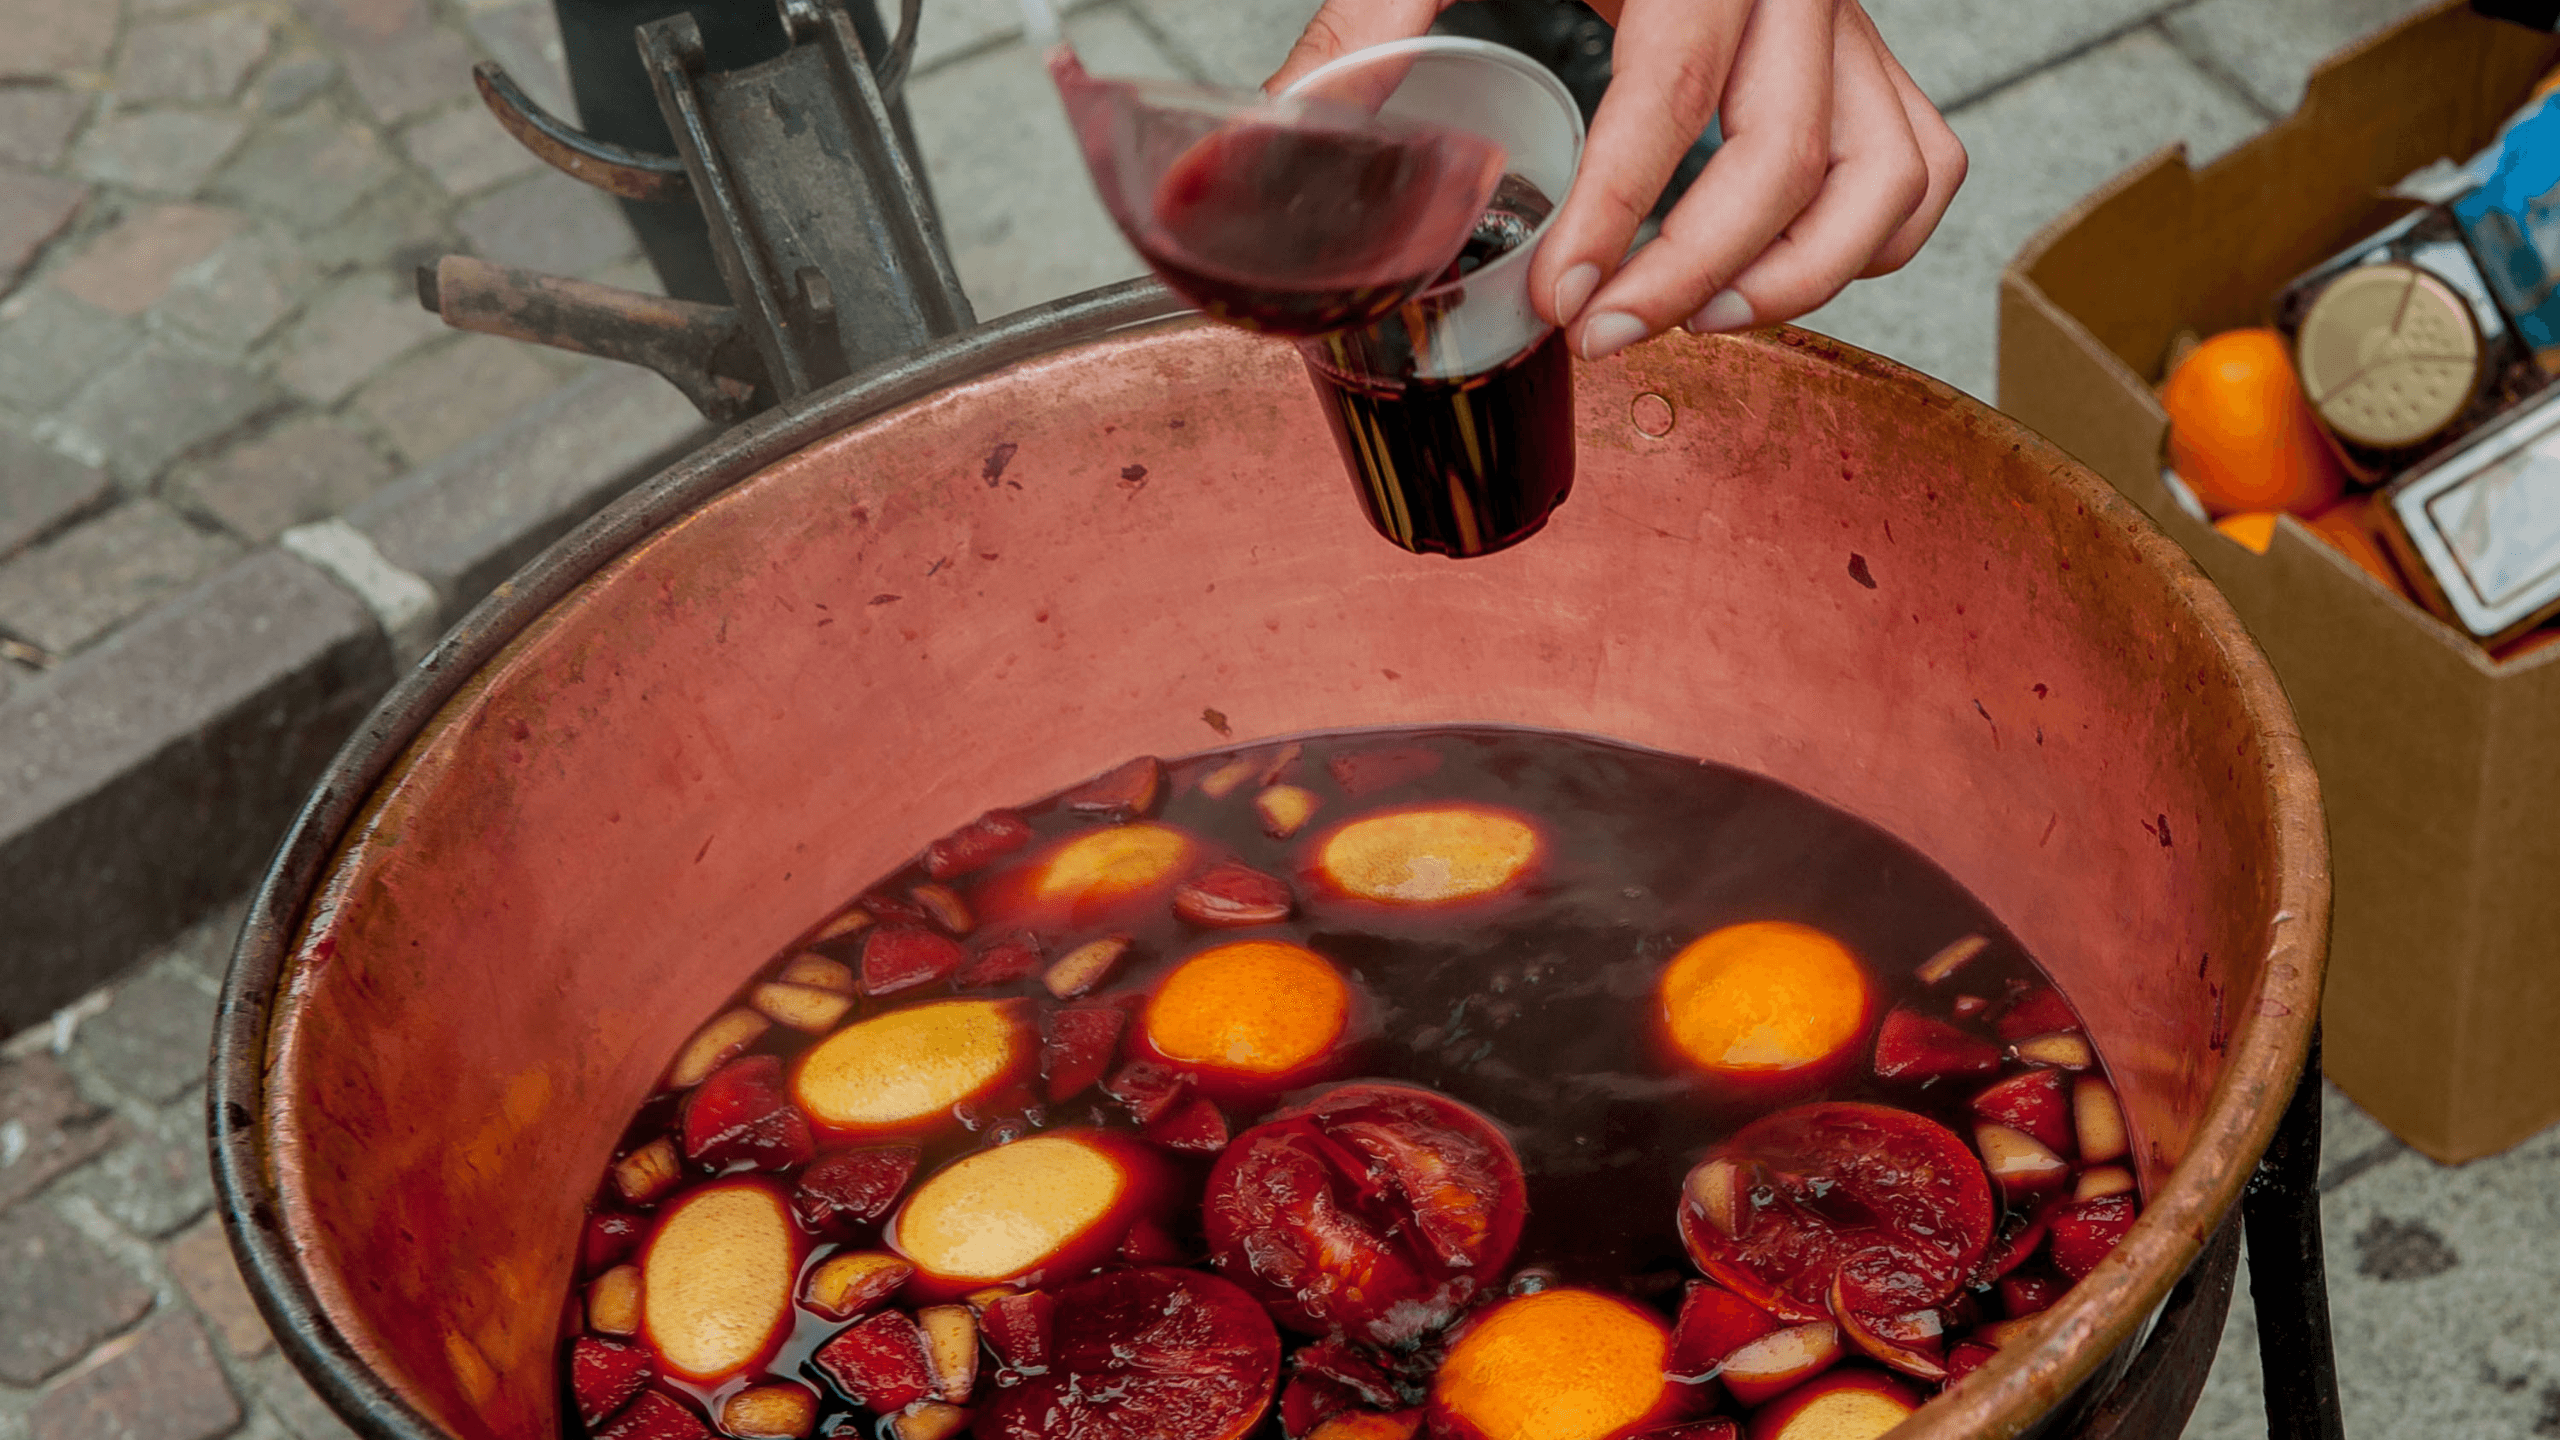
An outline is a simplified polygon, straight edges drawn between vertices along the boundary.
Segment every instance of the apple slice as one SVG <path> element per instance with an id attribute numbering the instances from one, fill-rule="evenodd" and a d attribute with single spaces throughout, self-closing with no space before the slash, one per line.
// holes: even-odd
<path id="1" fill-rule="evenodd" d="M 589 1430 L 596 1428 L 641 1392 L 655 1372 L 649 1354 L 637 1346 L 583 1335 L 570 1343 L 570 1385 L 582 1422 Z"/>
<path id="2" fill-rule="evenodd" d="M 924 868 L 935 881 L 946 881 L 970 874 L 1025 847 L 1033 838 L 1033 830 L 1015 811 L 994 809 L 925 847 Z"/>
<path id="3" fill-rule="evenodd" d="M 971 1308 L 964 1304 L 946 1304 L 926 1307 L 918 1311 L 915 1319 L 923 1335 L 936 1398 L 958 1405 L 967 1401 L 975 1384 L 979 1351 L 979 1329 Z"/>
<path id="4" fill-rule="evenodd" d="M 1492 806 L 1433 804 L 1376 812 L 1337 826 L 1314 844 L 1312 876 L 1343 897 L 1382 905 L 1427 906 L 1479 899 L 1513 888 L 1530 873 L 1545 849 L 1539 829 L 1525 815 Z"/>
<path id="5" fill-rule="evenodd" d="M 1069 1436 L 1116 1440 L 1242 1440 L 1268 1413 L 1279 1368 L 1281 1343 L 1269 1317 L 1239 1288 L 1212 1275 L 1186 1270 L 1144 1268 L 1109 1272 L 1068 1287 L 1057 1294 L 1054 1360 L 1046 1372 L 996 1392 L 977 1420 L 977 1440 L 1051 1440 Z"/>
<path id="6" fill-rule="evenodd" d="M 2065 1287 L 2053 1277 L 2029 1272 L 2017 1272 L 2001 1278 L 1996 1290 L 2005 1314 L 2010 1319 L 2020 1319 L 2040 1313 L 2051 1306 L 2064 1292 Z"/>
<path id="7" fill-rule="evenodd" d="M 955 999 L 909 1005 L 854 1022 L 804 1052 L 793 1077 L 792 1094 L 802 1112 L 821 1129 L 847 1136 L 922 1133 L 954 1126 L 953 1106 L 990 1095 L 1025 1075 L 1037 1055 L 1022 1003 L 1017 1001 Z"/>
<path id="8" fill-rule="evenodd" d="M 1127 1022 L 1127 1012 L 1118 1005 L 1103 1003 L 1073 1004 L 1043 1013 L 1040 1023 L 1042 1038 L 1040 1065 L 1047 1100 L 1054 1105 L 1071 1099 L 1095 1085 L 1109 1069 Z"/>
<path id="9" fill-rule="evenodd" d="M 641 1272 L 637 1265 L 623 1264 L 604 1271 L 591 1282 L 586 1293 L 586 1305 L 589 1328 L 600 1334 L 627 1337 L 636 1334 L 640 1321 Z"/>
<path id="10" fill-rule="evenodd" d="M 962 989 L 980 989 L 1016 983 L 1039 973 L 1047 963 L 1046 950 L 1038 936 L 1030 931 L 1015 929 L 984 937 L 953 978 L 954 983 Z"/>
<path id="11" fill-rule="evenodd" d="M 1950 978 L 1960 969 L 1988 948 L 1989 939 L 1978 934 L 1968 934 L 1948 944 L 1915 969 L 1915 976 L 1923 986 L 1935 986 Z"/>
<path id="12" fill-rule="evenodd" d="M 999 1291 L 972 1296 L 981 1331 L 991 1351 L 1004 1366 L 1021 1375 L 1044 1374 L 1052 1356 L 1052 1327 L 1056 1300 L 1047 1292 L 1034 1290 L 1021 1292 Z"/>
<path id="13" fill-rule="evenodd" d="M 781 1195 L 766 1183 L 734 1179 L 692 1190 L 671 1205 L 642 1253 L 642 1334 L 670 1375 L 698 1382 L 719 1383 L 766 1358 L 789 1330 L 798 1254 L 794 1228 Z"/>
<path id="14" fill-rule="evenodd" d="M 816 1350 L 809 1361 L 851 1404 L 885 1415 L 932 1396 L 934 1387 L 925 1340 L 915 1321 L 901 1310 L 879 1310 L 847 1327 Z"/>
<path id="15" fill-rule="evenodd" d="M 720 1408 L 720 1428 L 725 1434 L 744 1440 L 804 1440 L 814 1427 L 817 1411 L 817 1397 L 809 1388 L 794 1382 L 784 1381 L 752 1385 L 731 1395 Z"/>
<path id="16" fill-rule="evenodd" d="M 1778 1329 L 1735 1350 L 1726 1357 L 1720 1375 L 1730 1396 L 1739 1404 L 1755 1405 L 1803 1383 L 1833 1366 L 1842 1355 L 1841 1336 L 1837 1325 L 1827 1320 Z"/>
<path id="17" fill-rule="evenodd" d="M 835 959 L 809 951 L 793 956 L 774 976 L 774 982 L 819 989 L 851 995 L 856 989 L 853 967 Z"/>
<path id="18" fill-rule="evenodd" d="M 1997 1353 L 1997 1348 L 1967 1339 L 1950 1348 L 1946 1366 L 1948 1374 L 1947 1383 L 1951 1385 L 1979 1368 Z"/>
<path id="19" fill-rule="evenodd" d="M 598 1210 L 590 1213 L 583 1233 L 581 1245 L 581 1270 L 591 1275 L 619 1264 L 635 1249 L 647 1228 L 642 1217 L 621 1212 Z"/>
<path id="20" fill-rule="evenodd" d="M 2025 1132 L 1998 1123 L 1982 1122 L 1975 1125 L 1976 1144 L 1983 1158 L 1983 1169 L 2013 1206 L 2059 1189 L 2070 1178 L 2070 1164 Z"/>
<path id="21" fill-rule="evenodd" d="M 921 926 L 887 922 L 865 934 L 861 954 L 861 987 L 864 993 L 875 997 L 899 993 L 944 979 L 959 969 L 967 958 L 966 953 L 953 939 Z"/>
<path id="22" fill-rule="evenodd" d="M 874 923 L 877 919 L 857 902 L 823 924 L 808 936 L 804 943 L 812 945 L 828 943 L 859 932 Z"/>
<path id="23" fill-rule="evenodd" d="M 771 1055 L 744 1056 L 723 1066 L 687 1095 L 679 1114 L 684 1153 L 693 1164 L 717 1171 L 741 1164 L 771 1171 L 806 1164 L 815 1150 L 807 1119 L 791 1104 L 784 1087 L 781 1060 Z"/>
<path id="24" fill-rule="evenodd" d="M 972 1417 L 970 1410 L 945 1402 L 927 1400 L 913 1403 L 888 1419 L 889 1440 L 951 1440 L 967 1427 Z"/>
<path id="25" fill-rule="evenodd" d="M 1212 799 L 1224 799 L 1255 777 L 1261 768 L 1261 762 L 1249 756 L 1238 756 L 1203 775 L 1196 786 L 1200 792 Z"/>
<path id="26" fill-rule="evenodd" d="M 2095 1064 L 2094 1054 L 2085 1036 L 2075 1031 L 2056 1031 L 2029 1037 L 2015 1042 L 2011 1048 L 2012 1055 L 2021 1062 L 2030 1065 L 2070 1071 L 2085 1071 Z"/>
<path id="27" fill-rule="evenodd" d="M 879 1251 L 839 1251 L 808 1270 L 800 1285 L 800 1303 L 810 1311 L 828 1320 L 849 1320 L 878 1307 L 914 1276 L 914 1265 L 898 1256 Z"/>
<path id="28" fill-rule="evenodd" d="M 2036 986 L 2017 994 L 1994 1025 L 2000 1040 L 2012 1042 L 2039 1034 L 2080 1029 L 2080 1021 L 2058 991 L 2049 986 Z"/>
<path id="29" fill-rule="evenodd" d="M 2072 1197 L 2080 1202 L 2133 1193 L 2136 1189 L 2136 1179 L 2126 1167 L 2110 1165 L 2094 1167 L 2084 1171 L 2075 1183 Z"/>
<path id="30" fill-rule="evenodd" d="M 1297 785 L 1273 785 L 1261 791 L 1254 802 L 1266 834 L 1278 839 L 1290 839 L 1311 819 L 1321 802 L 1313 792 Z"/>
<path id="31" fill-rule="evenodd" d="M 921 1298 L 949 1298 L 992 1284 L 1040 1284 L 1080 1274 L 1111 1255 L 1136 1219 L 1159 1206 L 1166 1195 L 1161 1162 L 1119 1136 L 1072 1126 L 963 1156 L 922 1181 L 889 1223 L 884 1237 L 890 1247 L 919 1267 L 909 1291 Z"/>
<path id="32" fill-rule="evenodd" d="M 1088 994 L 1105 982 L 1132 947 L 1126 936 L 1105 936 L 1078 945 L 1049 965 L 1042 975 L 1042 983 L 1052 996 L 1061 1000 L 1073 999 Z"/>
<path id="33" fill-rule="evenodd" d="M 2074 1282 L 2084 1279 L 2108 1255 L 2132 1228 L 2138 1216 L 2138 1204 L 2130 1193 L 2067 1203 L 2057 1210 L 2050 1223 L 2049 1253 L 2057 1270 Z"/>
<path id="34" fill-rule="evenodd" d="M 1163 764 L 1153 756 L 1139 756 L 1071 790 L 1063 798 L 1063 806 L 1073 814 L 1128 821 L 1154 812 L 1164 792 Z"/>
<path id="35" fill-rule="evenodd" d="M 1162 1148 L 1188 1154 L 1215 1155 L 1229 1143 L 1231 1133 L 1227 1121 L 1214 1102 L 1205 1096 L 1194 1095 L 1188 1101 L 1164 1114 L 1143 1129 L 1144 1139 Z"/>
<path id="36" fill-rule="evenodd" d="M 1891 1010 L 1877 1030 L 1872 1067 L 1879 1078 L 1916 1084 L 1990 1074 L 1998 1070 L 2003 1059 L 2000 1049 L 1989 1041 L 1904 1006 Z"/>
<path id="37" fill-rule="evenodd" d="M 1744 1165 L 1728 1156 L 1708 1159 L 1694 1167 L 1684 1181 L 1683 1196 L 1699 1216 L 1727 1239 L 1739 1238 L 1746 1220 L 1745 1197 L 1748 1187 Z"/>
<path id="38" fill-rule="evenodd" d="M 665 1088 L 679 1090 L 692 1088 L 763 1035 L 770 1027 L 770 1021 L 750 1008 L 726 1011 L 696 1032 L 679 1052 L 665 1078 Z"/>
<path id="39" fill-rule="evenodd" d="M 631 1151 L 613 1163 L 611 1173 L 615 1185 L 622 1198 L 635 1205 L 649 1206 L 672 1191 L 682 1177 L 681 1161 L 672 1137 L 661 1136 Z"/>
<path id="40" fill-rule="evenodd" d="M 1708 1282 L 1693 1281 L 1689 1284 L 1675 1324 L 1670 1374 L 1684 1381 L 1701 1382 L 1712 1377 L 1729 1355 L 1780 1328 L 1778 1321 L 1743 1298 Z"/>
<path id="41" fill-rule="evenodd" d="M 1982 996 L 1970 994 L 1958 994 L 1950 1000 L 1950 1012 L 1956 1019 L 1974 1019 L 1986 1014 L 1990 1007 L 1990 1001 Z"/>
<path id="42" fill-rule="evenodd" d="M 1165 1066 L 1146 1060 L 1133 1060 L 1112 1074 L 1103 1084 L 1104 1092 L 1121 1103 L 1141 1127 L 1150 1125 L 1170 1112 L 1189 1091 L 1189 1079 Z"/>
<path id="43" fill-rule="evenodd" d="M 1172 903 L 1175 914 L 1184 921 L 1205 928 L 1242 928 L 1274 924 L 1287 919 L 1294 908 L 1294 897 L 1285 881 L 1234 861 L 1220 863 L 1186 881 L 1175 890 Z"/>
<path id="44" fill-rule="evenodd" d="M 821 1157 L 802 1172 L 791 1201 L 795 1217 L 812 1232 L 823 1234 L 854 1225 L 876 1223 L 890 1212 L 919 1163 L 920 1151 L 913 1143 L 891 1143 L 839 1151 Z"/>
<path id="45" fill-rule="evenodd" d="M 758 984 L 751 992 L 750 1003 L 757 1012 L 786 1027 L 812 1034 L 820 1034 L 832 1029 L 852 1007 L 853 995 L 819 987 L 778 982 Z"/>
<path id="46" fill-rule="evenodd" d="M 1751 1440 L 1878 1440 L 1915 1412 L 1924 1398 L 1905 1384 L 1877 1371 L 1852 1369 L 1825 1375 L 1774 1401 L 1752 1418 Z"/>
<path id="47" fill-rule="evenodd" d="M 975 927 L 975 920 L 967 904 L 957 892 L 942 884 L 927 882 L 910 887 L 907 897 L 945 932 L 954 936 L 965 936 Z"/>
<path id="48" fill-rule="evenodd" d="M 2129 1138 L 2121 1107 L 2111 1084 L 2098 1076 L 2080 1076 L 2073 1081 L 2072 1104 L 2082 1164 L 2103 1165 L 2123 1159 L 2129 1152 Z"/>
<path id="49" fill-rule="evenodd" d="M 712 1433 L 689 1408 L 658 1390 L 645 1390 L 608 1424 L 592 1431 L 595 1440 L 708 1440 Z"/>
<path id="50" fill-rule="evenodd" d="M 2068 1152 L 2073 1141 L 2070 1108 L 2066 1095 L 2066 1077 L 2054 1070 L 2030 1070 L 1996 1082 L 1975 1096 L 1970 1103 L 1973 1114 L 2022 1132 L 2056 1153 Z"/>

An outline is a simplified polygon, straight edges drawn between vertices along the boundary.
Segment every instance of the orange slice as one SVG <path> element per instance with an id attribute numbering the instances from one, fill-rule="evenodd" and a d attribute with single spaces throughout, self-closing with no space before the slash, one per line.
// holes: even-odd
<path id="1" fill-rule="evenodd" d="M 1156 1190 L 1135 1151 L 1087 1130 L 1065 1128 L 964 1156 L 922 1181 L 893 1218 L 883 1236 L 891 1248 L 918 1267 L 918 1292 L 945 1298 L 1004 1283 L 1051 1284 L 1106 1258 Z"/>
<path id="2" fill-rule="evenodd" d="M 669 1208 L 643 1255 L 640 1288 L 642 1334 L 671 1374 L 705 1383 L 724 1379 L 765 1357 L 789 1325 L 797 1258 L 793 1227 L 782 1198 L 766 1184 L 736 1180 L 696 1189 Z"/>
<path id="3" fill-rule="evenodd" d="M 1317 847 L 1315 865 L 1320 876 L 1345 895 L 1374 902 L 1401 905 L 1431 905 L 1472 899 L 1498 892 L 1516 882 L 1538 858 L 1543 846 L 1538 828 L 1522 815 L 1488 806 L 1430 805 L 1391 810 L 1346 822 L 1327 834 Z"/>
<path id="4" fill-rule="evenodd" d="M 1670 1330 L 1660 1317 L 1625 1300 L 1590 1290 L 1558 1288 L 1502 1301 L 1478 1314 L 1450 1350 L 1434 1379 L 1430 1400 L 1432 1434 L 1458 1434 L 1481 1440 L 1611 1440 L 1667 1415 L 1678 1403 L 1677 1389 L 1665 1376 L 1671 1345 Z"/>
<path id="5" fill-rule="evenodd" d="M 1326 958 L 1295 944 L 1255 939 L 1212 946 L 1185 960 L 1160 983 L 1143 1012 L 1142 1031 L 1153 1050 L 1177 1067 L 1255 1082 L 1285 1080 L 1326 1059 L 1344 1034 L 1350 1011 L 1350 987 Z"/>
<path id="6" fill-rule="evenodd" d="M 1867 1027 L 1873 1001 L 1864 971 L 1845 945 L 1821 931 L 1792 922 L 1762 921 L 1723 927 L 1689 944 L 1666 967 L 1657 986 L 1661 1011 L 1671 1041 L 1683 1058 L 1715 1076 L 1742 1079 L 1785 1077 L 1838 1060 L 1856 1047 Z"/>
<path id="7" fill-rule="evenodd" d="M 793 1075 L 793 1100 L 814 1123 L 840 1134 L 903 1133 L 933 1128 L 950 1119 L 953 1105 L 989 1092 L 1025 1071 L 1035 1051 L 1018 1003 L 998 1000 L 948 1000 L 892 1010 L 850 1025 L 808 1050 Z"/>

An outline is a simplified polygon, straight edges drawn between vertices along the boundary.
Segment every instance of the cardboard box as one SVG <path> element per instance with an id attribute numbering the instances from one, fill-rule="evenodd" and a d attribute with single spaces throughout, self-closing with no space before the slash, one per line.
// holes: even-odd
<path id="1" fill-rule="evenodd" d="M 2174 335 L 2266 323 L 2267 303 L 2286 281 L 2393 214 L 2377 192 L 2437 156 L 2467 157 L 2487 142 L 2560 54 L 2560 40 L 2476 17 L 2461 0 L 2451 0 L 2332 57 L 2313 77 L 2300 111 L 2198 173 L 2172 148 L 2132 169 L 2031 239 L 2004 273 L 1999 303 L 1998 403 L 2106 476 L 2194 555 L 2252 629 L 2287 686 L 2324 786 L 2335 866 L 2334 940 L 2324 1013 L 2327 1073 L 2381 1122 L 2423 1152 L 2449 1163 L 2496 1153 L 2560 1118 L 2560 646 L 2500 666 L 2461 634 L 2400 599 L 2289 518 L 2264 556 L 2249 554 L 2179 508 L 2159 479 L 2167 421 L 2153 393 Z"/>

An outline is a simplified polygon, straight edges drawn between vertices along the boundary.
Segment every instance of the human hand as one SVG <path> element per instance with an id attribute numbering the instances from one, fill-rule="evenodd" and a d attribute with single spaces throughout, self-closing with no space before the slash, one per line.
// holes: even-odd
<path id="1" fill-rule="evenodd" d="M 1590 0 L 1594 9 L 1618 27 L 1611 82 L 1591 125 L 1580 170 L 1531 265 L 1532 302 L 1585 360 L 1596 360 L 1678 323 L 1702 334 L 1775 323 L 1815 310 L 1853 279 L 1889 273 L 1907 262 L 1934 229 L 1966 173 L 1964 146 L 1891 54 L 1857 0 Z M 1449 0 L 1326 0 L 1266 89 L 1277 89 L 1340 53 L 1423 33 Z M 1626 252 L 1683 154 L 1719 114 L 1725 141 L 1664 221 L 1657 238 L 1630 257 Z"/>

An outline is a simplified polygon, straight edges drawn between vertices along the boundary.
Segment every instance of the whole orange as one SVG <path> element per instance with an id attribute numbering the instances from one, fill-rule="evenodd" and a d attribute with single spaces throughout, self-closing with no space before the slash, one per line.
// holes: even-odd
<path id="1" fill-rule="evenodd" d="M 2176 366 L 2161 387 L 2160 398 L 2170 420 L 2169 461 L 2211 513 L 2280 510 L 2309 515 L 2333 503 L 2344 489 L 2344 473 L 2323 437 L 2305 399 L 2283 338 L 2271 329 L 2225 331 L 2203 342 Z"/>

